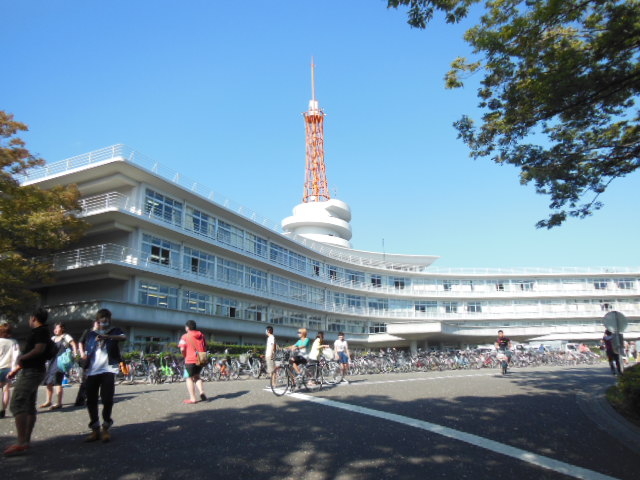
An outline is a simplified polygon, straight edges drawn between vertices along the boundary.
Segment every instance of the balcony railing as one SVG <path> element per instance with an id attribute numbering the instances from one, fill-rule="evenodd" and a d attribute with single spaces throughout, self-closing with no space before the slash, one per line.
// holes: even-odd
<path id="1" fill-rule="evenodd" d="M 389 309 L 378 309 L 362 306 L 335 303 L 327 301 L 323 303 L 312 302 L 298 295 L 281 295 L 264 288 L 254 288 L 218 279 L 210 275 L 200 275 L 194 272 L 182 270 L 180 266 L 172 265 L 153 255 L 115 244 L 104 244 L 56 254 L 51 257 L 54 270 L 61 271 L 91 267 L 104 264 L 118 264 L 137 268 L 147 271 L 169 275 L 178 278 L 190 279 L 209 286 L 261 297 L 267 300 L 279 300 L 291 305 L 295 305 L 334 314 L 385 319 L 419 319 L 423 320 L 490 319 L 581 318 L 603 317 L 604 313 L 599 304 L 582 304 L 579 309 L 573 304 L 539 305 L 526 311 L 508 310 L 496 311 L 490 306 L 476 312 L 462 311 L 463 306 L 459 306 L 460 310 L 445 312 L 440 308 L 436 311 L 418 311 L 413 308 Z M 625 305 L 624 312 L 629 316 L 640 316 L 640 303 Z M 558 292 L 557 296 L 568 296 L 566 292 Z"/>

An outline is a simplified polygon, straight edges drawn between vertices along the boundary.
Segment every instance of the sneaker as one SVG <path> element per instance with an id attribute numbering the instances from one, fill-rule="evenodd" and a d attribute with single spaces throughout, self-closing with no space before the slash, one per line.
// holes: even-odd
<path id="1" fill-rule="evenodd" d="M 202 401 L 206 401 L 207 399 L 206 395 L 203 393 L 201 394 L 200 395 L 200 400 Z"/>
<path id="2" fill-rule="evenodd" d="M 84 442 L 94 442 L 99 440 L 100 438 L 100 430 L 98 429 L 93 429 L 91 433 L 89 435 L 85 437 Z"/>
<path id="3" fill-rule="evenodd" d="M 6 411 L 4 410 L 0 410 L 0 418 L 4 418 L 5 417 Z"/>

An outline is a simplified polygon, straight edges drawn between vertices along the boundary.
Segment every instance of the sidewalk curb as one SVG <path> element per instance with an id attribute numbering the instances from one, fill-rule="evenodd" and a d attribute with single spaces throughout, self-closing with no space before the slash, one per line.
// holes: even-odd
<path id="1" fill-rule="evenodd" d="M 578 405 L 584 414 L 588 417 L 602 430 L 618 439 L 636 453 L 640 455 L 640 428 L 630 422 L 617 412 L 609 403 L 606 397 L 606 390 L 610 387 L 606 387 L 601 390 L 593 393 L 587 392 L 583 392 L 576 394 Z"/>

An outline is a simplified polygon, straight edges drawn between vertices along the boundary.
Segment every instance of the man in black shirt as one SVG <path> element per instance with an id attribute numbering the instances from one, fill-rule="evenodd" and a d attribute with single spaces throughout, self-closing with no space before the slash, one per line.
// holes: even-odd
<path id="1" fill-rule="evenodd" d="M 45 350 L 50 338 L 50 333 L 46 323 L 49 315 L 46 310 L 39 308 L 29 317 L 29 324 L 31 331 L 24 348 L 17 361 L 17 367 L 8 374 L 8 378 L 14 378 L 18 373 L 11 402 L 10 409 L 15 418 L 17 434 L 17 443 L 8 447 L 4 451 L 4 455 L 9 456 L 23 453 L 30 448 L 31 435 L 36 421 L 36 403 L 38 388 L 45 376 Z"/>

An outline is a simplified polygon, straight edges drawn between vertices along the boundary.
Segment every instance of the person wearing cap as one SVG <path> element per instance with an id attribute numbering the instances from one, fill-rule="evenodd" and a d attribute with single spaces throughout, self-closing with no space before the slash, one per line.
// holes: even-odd
<path id="1" fill-rule="evenodd" d="M 621 370 L 619 354 L 617 350 L 617 346 L 615 343 L 615 339 L 611 331 L 607 329 L 604 333 L 603 340 L 608 361 L 613 375 L 616 375 L 616 369 L 618 375 L 621 375 Z M 614 362 L 616 367 L 614 370 Z"/>
<path id="2" fill-rule="evenodd" d="M 30 447 L 31 437 L 36 421 L 36 404 L 38 389 L 44 378 L 46 371 L 45 366 L 46 362 L 45 355 L 46 348 L 50 338 L 50 333 L 47 326 L 48 312 L 42 308 L 38 308 L 29 316 L 29 325 L 31 330 L 21 355 L 17 358 L 17 366 L 6 377 L 11 379 L 17 376 L 11 401 L 10 409 L 15 419 L 17 435 L 17 442 L 4 450 L 4 456 L 11 456 L 25 453 Z"/>

